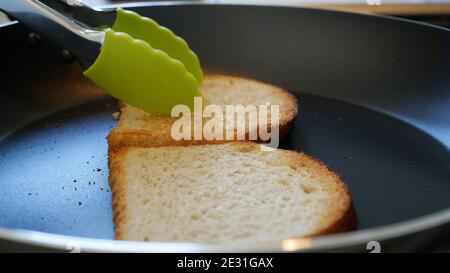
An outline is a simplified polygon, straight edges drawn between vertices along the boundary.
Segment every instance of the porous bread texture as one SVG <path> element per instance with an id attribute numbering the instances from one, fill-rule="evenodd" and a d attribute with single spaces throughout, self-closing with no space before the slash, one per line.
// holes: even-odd
<path id="1" fill-rule="evenodd" d="M 122 240 L 177 242 L 191 242 L 233 244 L 246 244 L 277 241 L 288 238 L 312 236 L 347 231 L 355 228 L 356 222 L 350 194 L 346 186 L 337 175 L 320 162 L 302 153 L 283 150 L 267 152 L 261 151 L 260 144 L 245 142 L 232 142 L 227 144 L 205 145 L 194 145 L 182 147 L 127 148 L 111 151 L 109 155 L 110 175 L 110 183 L 113 193 L 113 203 L 115 214 L 116 238 Z"/>
<path id="2" fill-rule="evenodd" d="M 219 75 L 206 75 L 201 89 L 203 100 L 203 107 L 213 104 L 218 105 L 224 109 L 226 105 L 255 105 L 255 106 L 268 104 L 273 105 L 279 105 L 280 115 L 279 123 L 280 139 L 286 135 L 297 115 L 297 100 L 293 95 L 281 88 L 249 79 L 239 77 Z M 120 118 L 117 126 L 113 129 L 108 138 L 109 147 L 112 149 L 129 146 L 134 147 L 149 147 L 175 145 L 222 143 L 226 140 L 207 140 L 203 138 L 200 140 L 174 140 L 171 134 L 172 125 L 179 118 L 160 115 L 152 114 L 126 104 L 127 103 L 120 103 Z M 250 128 L 247 119 L 245 125 L 238 122 L 235 123 L 235 137 L 239 127 L 243 128 L 247 135 L 246 140 L 251 140 L 248 136 L 250 132 L 258 130 L 258 126 Z M 261 137 L 254 141 L 262 142 Z M 206 118 L 203 123 L 203 127 L 207 120 Z M 270 128 L 271 124 L 267 124 L 268 128 Z"/>

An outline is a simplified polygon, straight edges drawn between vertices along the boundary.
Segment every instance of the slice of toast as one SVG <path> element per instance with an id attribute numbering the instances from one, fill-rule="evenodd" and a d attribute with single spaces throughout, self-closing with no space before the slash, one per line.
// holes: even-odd
<path id="1" fill-rule="evenodd" d="M 225 144 L 157 147 L 149 148 L 129 147 L 109 152 L 110 183 L 113 194 L 113 204 L 115 215 L 116 239 L 146 241 L 177 241 L 211 243 L 229 243 L 233 244 L 276 241 L 296 237 L 306 237 L 347 231 L 355 228 L 356 220 L 349 191 L 340 178 L 320 162 L 304 154 L 285 150 L 261 151 L 261 144 L 249 142 L 231 142 Z"/>
<path id="2" fill-rule="evenodd" d="M 226 109 L 224 105 L 253 105 L 257 106 L 266 104 L 275 105 L 279 105 L 280 118 L 279 119 L 279 135 L 280 139 L 287 133 L 297 115 L 297 100 L 292 94 L 278 87 L 253 80 L 237 77 L 218 75 L 206 75 L 201 89 L 203 100 L 203 106 L 214 104 Z M 131 106 L 124 103 L 120 103 L 120 116 L 118 124 L 112 131 L 108 138 L 109 148 L 114 149 L 130 146 L 139 147 L 149 147 L 175 145 L 222 143 L 226 141 L 220 139 L 206 140 L 207 139 L 195 140 L 186 140 L 184 139 L 177 141 L 171 136 L 171 127 L 178 118 L 161 115 L 151 114 L 137 108 Z M 235 133 L 240 126 L 246 133 L 246 140 L 253 140 L 248 138 L 249 132 L 254 131 L 258 132 L 259 123 L 251 128 L 248 124 L 248 119 L 242 124 L 236 121 Z M 259 137 L 254 141 L 262 142 Z M 207 123 L 203 119 L 203 126 Z M 224 137 L 226 135 L 224 127 Z M 269 129 L 270 124 L 266 125 Z"/>

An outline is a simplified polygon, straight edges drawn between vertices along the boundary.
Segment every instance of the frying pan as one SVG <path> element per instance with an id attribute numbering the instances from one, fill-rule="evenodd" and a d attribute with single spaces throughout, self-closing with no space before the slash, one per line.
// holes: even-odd
<path id="1" fill-rule="evenodd" d="M 114 230 L 112 219 L 111 196 L 107 181 L 107 144 L 105 138 L 116 122 L 111 116 L 116 110 L 116 102 L 81 76 L 81 70 L 76 63 L 64 63 L 61 59 L 61 49 L 43 39 L 37 44 L 25 27 L 17 23 L 0 29 L 2 65 L 0 71 L 0 251 L 135 251 L 158 252 L 249 251 L 367 251 L 379 243 L 382 251 L 436 251 L 448 249 L 450 243 L 450 32 L 446 29 L 399 19 L 322 10 L 285 7 L 189 4 L 169 5 L 142 4 L 128 8 L 158 21 L 186 39 L 198 54 L 206 71 L 250 77 L 284 87 L 299 98 L 299 116 L 292 131 L 281 144 L 281 148 L 303 151 L 320 159 L 343 177 L 352 193 L 359 224 L 357 231 L 309 239 L 291 239 L 275 243 L 236 248 L 194 243 L 153 243 L 112 241 Z"/>

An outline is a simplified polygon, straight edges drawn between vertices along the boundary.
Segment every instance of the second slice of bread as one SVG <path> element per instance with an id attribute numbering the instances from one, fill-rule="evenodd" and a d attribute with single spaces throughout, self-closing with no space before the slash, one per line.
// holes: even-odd
<path id="1" fill-rule="evenodd" d="M 301 153 L 283 150 L 267 152 L 261 151 L 259 144 L 247 142 L 232 142 L 227 144 L 205 145 L 195 145 L 183 147 L 127 148 L 109 151 L 110 183 L 112 189 L 117 239 L 145 241 L 184 241 L 188 242 L 246 244 L 275 241 L 296 237 L 312 236 L 347 231 L 355 228 L 356 222 L 350 194 L 346 186 L 339 177 L 320 162 Z"/>
<path id="2" fill-rule="evenodd" d="M 280 139 L 287 133 L 294 120 L 297 115 L 297 100 L 292 94 L 278 87 L 253 80 L 237 77 L 218 75 L 206 75 L 201 90 L 203 98 L 203 105 L 215 104 L 220 106 L 225 110 L 225 105 L 253 105 L 257 106 L 266 104 L 279 105 L 280 115 L 279 123 Z M 122 147 L 148 147 L 176 145 L 219 143 L 224 142 L 223 140 L 185 140 L 177 141 L 172 138 L 171 133 L 171 129 L 174 122 L 178 119 L 168 116 L 152 114 L 126 104 L 121 102 L 120 107 L 120 116 L 118 124 L 112 131 L 108 138 L 109 148 L 114 149 Z M 256 128 L 248 128 L 248 126 L 237 123 L 235 127 L 244 126 L 246 132 L 258 130 L 259 123 Z"/>

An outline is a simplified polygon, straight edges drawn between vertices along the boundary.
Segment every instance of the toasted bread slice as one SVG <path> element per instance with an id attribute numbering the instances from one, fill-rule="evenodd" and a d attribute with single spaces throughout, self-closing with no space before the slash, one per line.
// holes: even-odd
<path id="1" fill-rule="evenodd" d="M 110 183 L 113 194 L 113 204 L 115 215 L 116 239 L 146 241 L 177 241 L 211 243 L 229 243 L 233 244 L 276 241 L 296 237 L 306 237 L 347 231 L 355 228 L 356 222 L 350 194 L 346 186 L 339 177 L 320 162 L 304 154 L 285 150 L 261 151 L 261 144 L 249 142 L 232 142 L 224 144 L 206 145 L 174 146 L 143 148 L 129 147 L 113 151 L 109 153 Z"/>
<path id="2" fill-rule="evenodd" d="M 259 110 L 258 106 L 268 104 L 275 105 L 279 105 L 280 118 L 279 119 L 279 135 L 280 139 L 287 133 L 297 115 L 297 101 L 295 97 L 288 92 L 278 87 L 253 80 L 237 77 L 218 75 L 206 75 L 201 89 L 203 100 L 203 107 L 213 104 L 221 106 L 223 110 L 226 109 L 225 105 L 255 105 Z M 203 138 L 199 140 L 189 139 L 175 140 L 171 135 L 171 127 L 178 118 L 161 115 L 151 114 L 137 108 L 131 106 L 124 103 L 120 103 L 120 116 L 118 124 L 112 131 L 108 138 L 109 148 L 114 149 L 130 146 L 139 147 L 149 147 L 175 145 L 202 144 L 221 143 L 226 141 L 219 139 L 207 140 Z M 250 132 L 254 131 L 258 133 L 259 120 L 257 125 L 250 128 L 248 120 L 242 124 L 236 121 L 234 132 L 237 132 L 238 128 L 243 128 L 246 134 L 245 140 L 254 140 L 261 143 L 261 138 L 253 139 L 248 138 Z M 205 125 L 206 121 L 204 120 L 200 128 Z M 264 125 L 269 128 L 270 124 Z M 224 137 L 226 135 L 224 127 Z"/>

